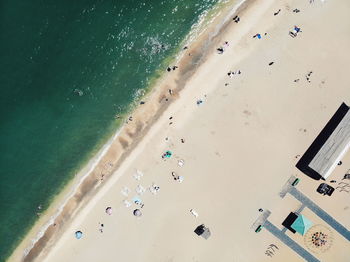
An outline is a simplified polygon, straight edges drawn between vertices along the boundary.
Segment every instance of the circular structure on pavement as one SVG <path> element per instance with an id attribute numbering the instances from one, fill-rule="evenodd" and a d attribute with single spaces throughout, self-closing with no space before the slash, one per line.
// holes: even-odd
<path id="1" fill-rule="evenodd" d="M 304 240 L 305 244 L 309 250 L 315 253 L 323 253 L 327 251 L 332 246 L 333 242 L 333 234 L 331 230 L 327 227 L 323 225 L 318 224 L 313 226 L 312 226 L 307 232 L 304 237 Z"/>

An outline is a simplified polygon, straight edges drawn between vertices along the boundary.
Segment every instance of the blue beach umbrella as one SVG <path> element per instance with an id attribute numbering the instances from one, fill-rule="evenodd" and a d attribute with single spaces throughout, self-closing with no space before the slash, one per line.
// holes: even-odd
<path id="1" fill-rule="evenodd" d="M 78 239 L 82 238 L 83 233 L 80 231 L 76 231 L 75 233 L 75 237 Z"/>
<path id="2" fill-rule="evenodd" d="M 304 235 L 310 228 L 313 224 L 311 221 L 304 216 L 303 215 L 299 215 L 297 219 L 295 220 L 291 226 L 294 230 L 302 235 Z"/>
<path id="3" fill-rule="evenodd" d="M 172 152 L 170 151 L 166 151 L 165 155 L 166 155 L 167 158 L 170 158 L 172 156 Z"/>

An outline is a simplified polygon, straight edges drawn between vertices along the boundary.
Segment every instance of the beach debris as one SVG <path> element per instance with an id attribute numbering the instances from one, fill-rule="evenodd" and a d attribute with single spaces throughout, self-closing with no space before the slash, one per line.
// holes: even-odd
<path id="1" fill-rule="evenodd" d="M 123 203 L 125 206 L 126 208 L 127 206 L 127 208 L 131 206 L 131 204 L 128 200 L 124 200 Z"/>
<path id="2" fill-rule="evenodd" d="M 135 180 L 139 181 L 143 176 L 143 174 L 140 170 L 136 170 L 136 173 L 132 176 L 136 179 Z"/>
<path id="3" fill-rule="evenodd" d="M 128 196 L 129 192 L 130 194 L 130 189 L 128 187 L 124 186 L 122 190 L 121 189 L 121 193 L 125 196 Z"/>
<path id="4" fill-rule="evenodd" d="M 296 83 L 300 81 L 300 79 L 295 79 L 294 82 Z"/>
<path id="5" fill-rule="evenodd" d="M 173 71 L 177 69 L 179 67 L 177 66 L 173 66 L 172 69 Z"/>
<path id="6" fill-rule="evenodd" d="M 77 231 L 75 232 L 75 236 L 77 239 L 81 239 L 83 235 L 82 231 Z"/>
<path id="7" fill-rule="evenodd" d="M 105 214 L 112 215 L 112 207 L 107 207 L 105 211 L 107 213 Z"/>
<path id="8" fill-rule="evenodd" d="M 181 160 L 178 161 L 178 165 L 181 167 L 183 167 L 183 166 L 185 162 L 182 158 Z"/>
<path id="9" fill-rule="evenodd" d="M 295 25 L 293 30 L 289 31 L 289 35 L 293 38 L 295 38 L 298 34 L 298 33 L 302 32 L 300 27 L 296 26 Z"/>
<path id="10" fill-rule="evenodd" d="M 240 21 L 240 18 L 237 14 L 233 19 L 234 22 L 237 23 Z"/>
<path id="11" fill-rule="evenodd" d="M 182 138 L 180 139 L 181 143 L 185 143 L 185 140 Z"/>
<path id="12" fill-rule="evenodd" d="M 262 38 L 260 33 L 258 33 L 254 35 L 253 38 L 256 38 L 261 39 Z"/>
<path id="13" fill-rule="evenodd" d="M 144 101 L 140 101 L 140 105 L 146 104 L 145 103 Z"/>
<path id="14" fill-rule="evenodd" d="M 162 154 L 162 159 L 169 158 L 172 156 L 172 152 L 168 150 L 167 152 L 166 150 L 166 152 Z"/>
<path id="15" fill-rule="evenodd" d="M 145 192 L 145 188 L 143 186 L 139 185 L 138 185 L 135 190 L 138 195 L 141 195 Z"/>
<path id="16" fill-rule="evenodd" d="M 197 218 L 198 217 L 198 213 L 193 209 L 190 209 L 190 213 L 195 217 Z"/>
<path id="17" fill-rule="evenodd" d="M 274 13 L 274 16 L 278 15 L 280 13 L 281 9 L 278 10 L 278 11 Z"/>
<path id="18" fill-rule="evenodd" d="M 138 209 L 136 209 L 133 211 L 133 215 L 137 217 L 141 217 L 142 216 L 142 212 Z"/>
<path id="19" fill-rule="evenodd" d="M 229 47 L 229 42 L 227 41 L 225 41 L 223 45 L 224 49 L 228 47 Z"/>
<path id="20" fill-rule="evenodd" d="M 211 233 L 209 229 L 210 228 L 208 228 L 203 224 L 199 225 L 194 231 L 198 236 L 202 236 L 204 239 L 208 239 L 210 237 Z"/>
<path id="21" fill-rule="evenodd" d="M 274 62 L 270 62 L 268 65 L 270 66 L 274 64 Z"/>
<path id="22" fill-rule="evenodd" d="M 301 11 L 298 9 L 294 9 L 293 12 L 295 13 L 299 13 Z"/>
<path id="23" fill-rule="evenodd" d="M 149 188 L 149 190 L 151 193 L 155 195 L 156 194 L 157 194 L 160 189 L 161 188 L 154 183 L 152 183 L 152 184 Z"/>

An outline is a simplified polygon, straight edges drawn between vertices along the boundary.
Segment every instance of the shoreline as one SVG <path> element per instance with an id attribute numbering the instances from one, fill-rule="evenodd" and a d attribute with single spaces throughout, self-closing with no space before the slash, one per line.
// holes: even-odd
<path id="1" fill-rule="evenodd" d="M 342 101 L 348 102 L 347 81 L 349 55 L 344 54 L 350 38 L 345 36 L 350 26 L 342 24 L 350 8 L 348 3 L 329 2 L 324 5 L 316 2 L 312 4 L 299 0 L 269 1 L 258 2 L 247 9 L 238 26 L 229 27 L 221 37 L 219 44 L 229 40 L 230 46 L 223 55 L 217 55 L 213 47 L 209 56 L 187 83 L 179 98 L 170 105 L 125 159 L 107 182 L 68 224 L 61 237 L 55 241 L 47 254 L 43 252 L 36 261 L 59 262 L 63 260 L 88 261 L 168 261 L 269 261 L 273 259 L 289 261 L 302 261 L 302 257 L 265 228 L 257 235 L 251 227 L 253 222 L 260 216 L 259 208 L 271 211 L 269 221 L 282 230 L 281 223 L 289 212 L 299 209 L 300 203 L 291 197 L 280 198 L 279 193 L 288 178 L 294 173 L 303 180 L 298 185 L 299 189 L 345 226 L 349 228 L 348 194 L 338 192 L 331 198 L 324 198 L 315 191 L 318 185 L 295 169 L 296 155 L 302 154 L 328 118 Z M 333 231 L 334 245 L 329 251 L 315 256 L 322 261 L 347 261 L 349 242 Z M 207 241 L 195 235 L 193 231 L 201 222 L 210 228 L 211 236 Z M 332 178 L 338 180 L 349 167 L 349 157 L 345 157 Z M 304 30 L 295 40 L 288 35 L 288 30 L 296 24 Z M 316 215 L 304 210 L 303 214 L 316 224 L 327 225 Z M 271 242 L 280 248 L 273 257 L 266 256 L 266 249 Z M 286 232 L 287 236 L 306 249 L 303 237 Z M 173 180 L 172 171 L 183 177 L 185 181 L 180 184 Z M 303 77 L 307 69 L 315 72 L 310 82 Z M 240 69 L 242 74 L 228 77 L 226 72 Z M 170 159 L 162 159 L 165 149 L 174 153 Z M 85 236 L 78 241 L 73 234 L 80 229 Z M 139 219 L 132 214 L 135 208 L 142 211 L 143 216 Z M 134 178 L 135 170 L 139 170 L 145 175 L 141 178 Z M 260 31 L 263 35 L 261 41 L 251 37 Z M 298 15 L 291 11 L 293 6 L 302 10 Z M 108 206 L 114 210 L 110 217 L 105 211 Z M 304 48 L 314 43 L 314 53 Z M 336 24 L 340 26 L 338 34 L 332 30 Z M 139 198 L 145 206 L 141 208 L 135 197 Z M 192 216 L 189 211 L 194 209 L 199 217 Z M 281 14 L 276 17 L 273 12 L 282 9 Z M 152 192 L 155 185 L 159 186 L 156 193 Z M 323 19 L 328 16 L 335 18 L 329 21 Z M 202 99 L 204 103 L 197 105 L 198 99 Z M 339 46 L 339 50 L 334 51 L 334 46 Z M 300 82 L 293 82 L 299 76 Z M 164 102 L 166 97 L 158 97 Z M 184 166 L 178 164 L 181 159 Z M 143 194 L 140 187 L 146 190 Z"/>
<path id="2" fill-rule="evenodd" d="M 119 127 L 115 134 L 102 147 L 98 152 L 64 188 L 53 200 L 50 206 L 34 225 L 8 259 L 8 261 L 16 260 L 27 261 L 33 261 L 42 251 L 50 248 L 49 242 L 60 237 L 69 222 L 69 219 L 77 213 L 99 190 L 105 182 L 135 148 L 143 137 L 169 106 L 174 101 L 179 97 L 179 93 L 184 87 L 187 81 L 195 74 L 197 69 L 205 62 L 208 52 L 216 43 L 215 41 L 230 23 L 233 16 L 242 12 L 256 0 L 243 0 L 235 4 L 235 8 L 231 11 L 230 2 L 223 8 L 219 10 L 219 14 L 209 23 L 209 27 L 197 35 L 187 52 L 182 50 L 178 53 L 179 67 L 178 71 L 164 74 L 158 78 L 153 86 L 150 90 L 141 100 L 147 101 L 145 106 L 139 105 L 124 115 L 133 115 L 134 120 Z M 117 159 L 111 168 L 106 171 L 106 159 L 110 157 Z M 171 96 L 167 95 L 168 87 L 175 87 Z M 185 56 L 191 50 L 192 57 Z M 27 254 L 22 254 L 24 247 Z M 32 243 L 28 248 L 28 242 Z M 100 175 L 103 174 L 102 181 Z M 193 48 L 197 50 L 192 52 Z"/>

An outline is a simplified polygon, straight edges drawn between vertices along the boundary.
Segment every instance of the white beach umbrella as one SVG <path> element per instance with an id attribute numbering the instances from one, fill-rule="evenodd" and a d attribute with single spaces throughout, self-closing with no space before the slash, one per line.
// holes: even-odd
<path id="1" fill-rule="evenodd" d="M 112 213 L 112 208 L 111 207 L 107 207 L 106 209 L 106 213 L 109 215 L 113 214 Z"/>
<path id="2" fill-rule="evenodd" d="M 142 212 L 138 209 L 135 209 L 133 212 L 134 216 L 138 217 L 142 216 Z"/>

